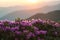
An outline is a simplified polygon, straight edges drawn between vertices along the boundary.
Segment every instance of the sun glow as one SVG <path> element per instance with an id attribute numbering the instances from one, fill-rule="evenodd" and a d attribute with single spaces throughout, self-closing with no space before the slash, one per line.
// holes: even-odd
<path id="1" fill-rule="evenodd" d="M 43 3 L 42 0 L 1 0 L 0 2 L 0 6 L 12 6 L 19 5 L 24 6 L 28 6 L 31 7 L 29 6 L 33 7 L 34 5 L 34 7 Z"/>
<path id="2" fill-rule="evenodd" d="M 38 0 L 27 0 L 28 3 L 34 3 L 34 4 L 38 2 Z"/>

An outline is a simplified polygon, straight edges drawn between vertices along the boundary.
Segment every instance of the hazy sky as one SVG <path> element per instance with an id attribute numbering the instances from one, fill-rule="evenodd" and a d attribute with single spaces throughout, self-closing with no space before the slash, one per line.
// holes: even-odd
<path id="1" fill-rule="evenodd" d="M 41 4 L 41 5 L 45 3 L 54 2 L 60 2 L 60 0 L 35 0 L 34 2 L 34 0 L 30 2 L 29 1 L 31 0 L 0 0 L 0 7 L 4 7 L 11 6 L 20 5 L 25 6 L 29 6 Z"/>
<path id="2" fill-rule="evenodd" d="M 60 3 L 60 0 L 0 0 L 0 7 L 2 7 L 2 8 L 0 9 L 0 17 L 4 16 L 5 15 L 9 13 L 4 13 L 8 11 L 9 12 L 12 11 L 12 10 L 9 11 L 9 10 L 6 11 L 7 8 L 5 9 L 3 7 L 8 7 L 8 8 L 12 6 L 15 7 L 13 11 L 15 10 L 16 7 L 15 6 L 19 6 L 18 10 L 20 8 L 20 9 L 23 8 L 24 9 L 24 8 L 32 9 L 32 8 L 38 8 L 39 7 L 40 8 L 40 7 L 43 7 L 44 5 L 54 5 L 58 3 Z M 2 10 L 1 10 L 2 9 Z"/>

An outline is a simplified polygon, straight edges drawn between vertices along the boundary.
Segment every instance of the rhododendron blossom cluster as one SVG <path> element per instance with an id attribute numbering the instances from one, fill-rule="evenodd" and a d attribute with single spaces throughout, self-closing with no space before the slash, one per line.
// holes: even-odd
<path id="1" fill-rule="evenodd" d="M 55 22 L 50 20 L 43 20 L 39 19 L 36 19 L 32 20 L 25 20 L 15 21 L 3 20 L 5 21 L 0 21 L 0 40 L 59 40 L 60 38 L 60 23 Z"/>

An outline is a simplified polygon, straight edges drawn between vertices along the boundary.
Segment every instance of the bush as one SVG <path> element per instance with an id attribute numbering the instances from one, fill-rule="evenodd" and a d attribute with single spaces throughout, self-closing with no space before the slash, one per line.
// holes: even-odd
<path id="1" fill-rule="evenodd" d="M 60 40 L 60 24 L 53 21 L 47 20 L 35 19 L 37 20 L 24 20 L 20 21 L 19 17 L 17 20 L 13 21 L 8 21 L 2 22 L 4 21 L 0 22 L 0 40 Z"/>

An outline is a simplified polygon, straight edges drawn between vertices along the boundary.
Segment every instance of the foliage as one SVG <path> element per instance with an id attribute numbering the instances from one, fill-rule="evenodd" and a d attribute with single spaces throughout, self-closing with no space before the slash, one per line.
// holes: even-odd
<path id="1" fill-rule="evenodd" d="M 19 17 L 16 22 L 16 20 L 14 21 L 4 20 L 6 21 L 0 21 L 0 40 L 60 40 L 60 23 L 55 22 L 50 20 L 43 20 L 39 19 L 31 20 L 21 20 L 21 22 Z"/>

